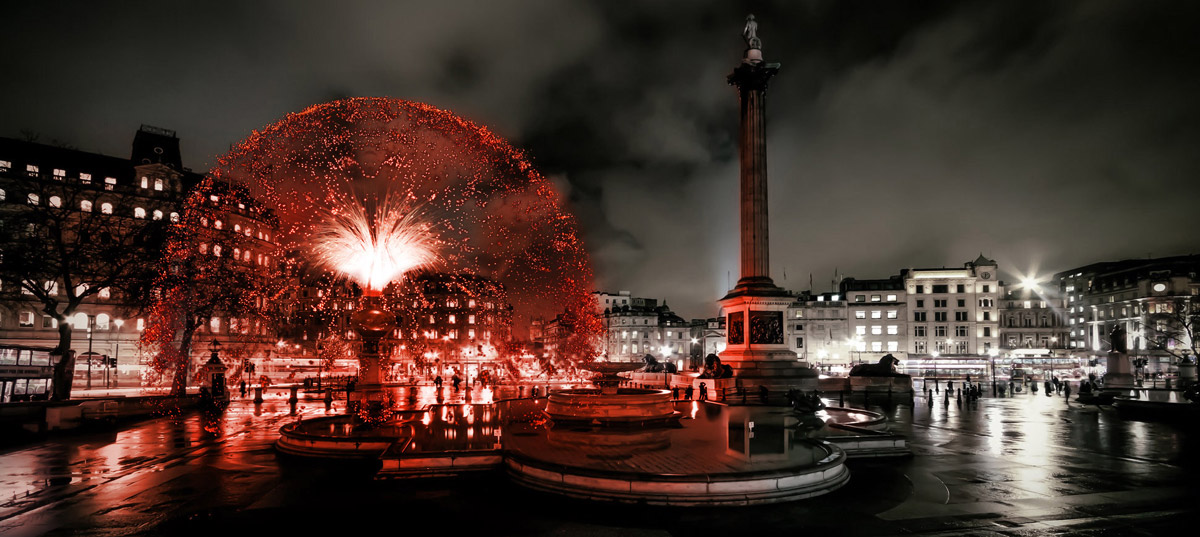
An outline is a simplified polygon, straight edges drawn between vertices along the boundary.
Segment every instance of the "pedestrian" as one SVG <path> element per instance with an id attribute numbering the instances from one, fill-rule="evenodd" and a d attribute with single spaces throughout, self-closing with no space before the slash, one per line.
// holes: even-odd
<path id="1" fill-rule="evenodd" d="M 701 382 L 699 386 L 699 401 L 706 401 L 708 392 L 707 384 L 705 382 Z"/>
<path id="2" fill-rule="evenodd" d="M 680 390 L 678 386 L 674 386 L 673 388 L 672 386 L 672 400 L 679 400 Z"/>
<path id="3" fill-rule="evenodd" d="M 947 386 L 948 390 L 953 390 L 953 382 L 952 380 L 948 380 L 947 382 Z"/>
<path id="4" fill-rule="evenodd" d="M 435 387 L 439 389 L 441 388 L 443 383 L 443 379 L 438 374 L 434 379 L 434 383 Z"/>
<path id="5" fill-rule="evenodd" d="M 1054 388 L 1051 382 L 1047 380 L 1048 381 L 1044 381 L 1044 386 L 1046 397 L 1050 397 L 1054 395 Z"/>
<path id="6" fill-rule="evenodd" d="M 240 387 L 240 396 L 245 399 L 247 392 L 246 383 L 244 379 L 240 381 L 239 389 Z"/>
<path id="7" fill-rule="evenodd" d="M 1012 380 L 1008 383 L 1009 387 L 1009 392 L 1015 394 L 1015 386 Z"/>
<path id="8" fill-rule="evenodd" d="M 1069 382 L 1064 382 L 1063 392 L 1068 406 L 1070 403 L 1071 388 L 1070 387 Z"/>
<path id="9" fill-rule="evenodd" d="M 689 401 L 692 400 L 693 394 L 694 393 L 693 386 L 689 384 L 686 388 L 685 391 L 685 399 Z"/>

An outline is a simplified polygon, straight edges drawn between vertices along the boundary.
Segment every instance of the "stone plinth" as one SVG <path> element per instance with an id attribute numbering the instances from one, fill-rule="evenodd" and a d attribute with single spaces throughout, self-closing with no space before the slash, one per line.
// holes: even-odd
<path id="1" fill-rule="evenodd" d="M 1130 388 L 1134 387 L 1134 379 L 1132 362 L 1127 353 L 1115 352 L 1110 352 L 1107 357 L 1106 362 L 1107 372 L 1104 377 L 1104 389 L 1117 388 Z"/>

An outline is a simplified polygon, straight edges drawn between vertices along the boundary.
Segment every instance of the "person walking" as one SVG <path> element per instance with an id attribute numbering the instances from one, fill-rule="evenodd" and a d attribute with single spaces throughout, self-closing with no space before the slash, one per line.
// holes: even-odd
<path id="1" fill-rule="evenodd" d="M 699 388 L 699 396 L 698 401 L 706 401 L 708 392 L 707 384 L 705 382 L 701 382 Z"/>
<path id="2" fill-rule="evenodd" d="M 685 399 L 689 401 L 692 400 L 693 394 L 694 393 L 693 386 L 689 384 L 686 388 L 685 391 Z"/>

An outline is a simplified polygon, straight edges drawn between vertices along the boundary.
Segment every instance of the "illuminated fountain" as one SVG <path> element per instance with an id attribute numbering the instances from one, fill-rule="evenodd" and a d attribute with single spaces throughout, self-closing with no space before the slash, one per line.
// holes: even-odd
<path id="1" fill-rule="evenodd" d="M 583 423 L 605 425 L 645 425 L 657 422 L 679 419 L 680 413 L 675 411 L 670 392 L 666 390 L 618 387 L 624 379 L 616 374 L 644 367 L 641 362 L 589 362 L 578 366 L 599 375 L 591 380 L 598 388 L 579 388 L 559 390 L 549 394 L 545 412 L 555 423 L 566 424 Z"/>

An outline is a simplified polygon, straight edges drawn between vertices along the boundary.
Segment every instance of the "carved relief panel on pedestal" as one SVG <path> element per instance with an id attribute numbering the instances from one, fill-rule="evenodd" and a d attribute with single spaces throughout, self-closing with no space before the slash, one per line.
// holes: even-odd
<path id="1" fill-rule="evenodd" d="M 750 344 L 783 344 L 783 329 L 782 312 L 774 311 L 754 311 L 750 313 Z"/>
<path id="2" fill-rule="evenodd" d="M 727 342 L 731 345 L 739 345 L 744 343 L 744 312 L 734 312 L 729 314 L 727 324 Z"/>

